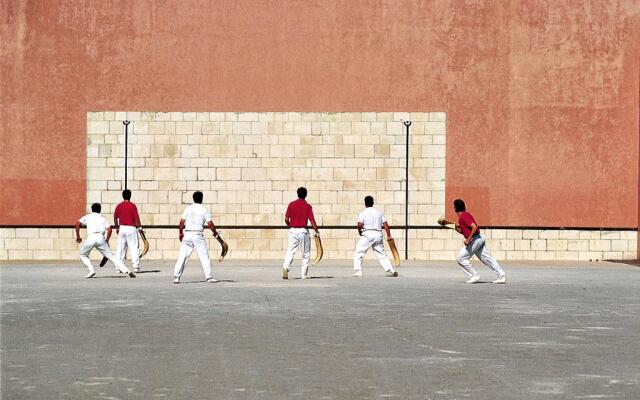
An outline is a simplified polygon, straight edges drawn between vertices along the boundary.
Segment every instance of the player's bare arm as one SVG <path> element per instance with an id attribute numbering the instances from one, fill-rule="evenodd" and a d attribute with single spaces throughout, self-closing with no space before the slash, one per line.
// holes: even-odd
<path id="1" fill-rule="evenodd" d="M 137 208 L 135 208 L 135 223 L 137 228 L 141 228 L 141 223 L 138 211 L 137 212 Z"/>
<path id="2" fill-rule="evenodd" d="M 115 211 L 114 209 L 114 214 L 113 216 L 114 220 L 114 224 L 116 231 L 116 233 L 119 233 L 119 229 L 120 227 L 118 211 L 118 207 L 117 205 Z"/>
<path id="3" fill-rule="evenodd" d="M 182 242 L 184 235 L 185 224 L 185 220 L 183 219 L 181 219 L 179 223 L 179 241 Z"/>
<path id="4" fill-rule="evenodd" d="M 80 230 L 81 224 L 78 220 L 75 225 L 76 241 L 76 243 L 81 243 L 82 241 L 81 237 L 80 236 Z"/>
<path id="5" fill-rule="evenodd" d="M 390 227 L 386 221 L 383 222 L 383 227 L 387 235 L 387 240 L 392 239 L 391 233 L 390 231 Z"/>
<path id="6" fill-rule="evenodd" d="M 319 235 L 319 230 L 317 224 L 313 215 L 310 218 L 310 222 L 313 230 L 314 230 L 317 235 Z"/>
<path id="7" fill-rule="evenodd" d="M 478 231 L 479 228 L 478 228 L 477 224 L 473 223 L 471 225 L 471 231 L 468 237 L 466 239 L 465 237 L 464 244 L 467 245 L 468 245 L 471 240 L 475 235 Z"/>
<path id="8" fill-rule="evenodd" d="M 212 231 L 214 237 L 218 237 L 218 233 L 213 222 L 212 221 L 208 221 L 207 227 Z"/>

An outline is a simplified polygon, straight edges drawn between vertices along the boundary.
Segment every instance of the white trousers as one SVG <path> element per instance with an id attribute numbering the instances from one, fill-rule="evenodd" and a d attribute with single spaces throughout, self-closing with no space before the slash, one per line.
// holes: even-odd
<path id="1" fill-rule="evenodd" d="M 207 242 L 206 241 L 203 232 L 185 232 L 180 246 L 179 255 L 174 268 L 174 276 L 178 278 L 182 276 L 186 264 L 194 248 L 196 251 L 201 262 L 206 279 L 212 278 L 211 263 L 208 252 Z"/>
<path id="2" fill-rule="evenodd" d="M 354 270 L 359 271 L 362 269 L 362 262 L 365 255 L 369 248 L 372 248 L 377 257 L 380 264 L 386 272 L 393 271 L 393 268 L 388 256 L 384 250 L 383 236 L 381 231 L 370 231 L 364 230 L 356 248 L 353 261 L 354 265 Z"/>
<path id="3" fill-rule="evenodd" d="M 131 256 L 133 269 L 135 270 L 139 269 L 139 249 L 137 229 L 133 226 L 121 225 L 119 229 L 118 238 L 118 244 L 116 256 L 123 264 L 126 255 L 127 249 L 129 249 Z"/>
<path id="4" fill-rule="evenodd" d="M 129 273 L 129 271 L 125 265 L 112 253 L 108 244 L 103 235 L 98 233 L 95 233 L 88 236 L 80 246 L 80 259 L 90 273 L 96 272 L 89 258 L 92 249 L 96 248 L 102 255 L 106 257 L 115 265 L 116 269 L 124 273 Z"/>
<path id="5" fill-rule="evenodd" d="M 307 228 L 290 228 L 289 231 L 288 246 L 286 255 L 283 264 L 283 268 L 289 271 L 295 254 L 299 246 L 301 249 L 302 255 L 301 276 L 306 276 L 310 265 L 310 235 Z"/>
<path id="6" fill-rule="evenodd" d="M 505 273 L 498 262 L 491 254 L 485 243 L 485 238 L 481 235 L 475 235 L 468 245 L 463 247 L 459 252 L 457 257 L 457 261 L 464 271 L 470 277 L 477 274 L 477 271 L 472 267 L 470 260 L 475 254 L 481 261 L 484 264 L 494 271 L 499 276 L 505 275 Z"/>

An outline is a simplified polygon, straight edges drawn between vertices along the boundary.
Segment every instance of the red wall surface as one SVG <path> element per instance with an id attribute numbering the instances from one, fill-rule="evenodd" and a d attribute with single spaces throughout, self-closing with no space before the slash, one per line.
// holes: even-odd
<path id="1" fill-rule="evenodd" d="M 639 192 L 639 0 L 583 1 L 346 1 L 152 1 L 35 1 L 1 0 L 2 46 L 0 161 L 0 224 L 70 224 L 85 211 L 86 139 L 86 112 L 108 110 L 173 111 L 446 111 L 447 117 L 446 203 L 463 196 L 482 225 L 638 227 Z"/>

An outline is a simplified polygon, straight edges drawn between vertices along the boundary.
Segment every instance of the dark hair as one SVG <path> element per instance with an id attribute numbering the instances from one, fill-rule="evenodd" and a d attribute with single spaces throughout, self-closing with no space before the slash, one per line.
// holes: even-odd
<path id="1" fill-rule="evenodd" d="M 91 211 L 96 213 L 100 213 L 101 211 L 101 204 L 99 203 L 93 203 L 91 206 Z"/>
<path id="2" fill-rule="evenodd" d="M 455 211 L 455 212 L 459 212 L 466 211 L 466 207 L 464 201 L 461 199 L 455 199 L 453 203 Z"/>
<path id="3" fill-rule="evenodd" d="M 124 200 L 130 200 L 131 198 L 131 191 L 128 189 L 126 189 L 122 191 L 122 196 Z"/>
<path id="4" fill-rule="evenodd" d="M 297 192 L 298 198 L 303 199 L 305 199 L 307 196 L 307 189 L 304 187 L 299 187 L 297 190 Z"/>
<path id="5" fill-rule="evenodd" d="M 369 195 L 364 198 L 364 202 L 366 207 L 372 207 L 374 204 L 374 198 L 371 196 Z"/>
<path id="6" fill-rule="evenodd" d="M 199 191 L 197 191 L 193 193 L 193 199 L 195 203 L 201 204 L 203 200 L 203 193 Z"/>

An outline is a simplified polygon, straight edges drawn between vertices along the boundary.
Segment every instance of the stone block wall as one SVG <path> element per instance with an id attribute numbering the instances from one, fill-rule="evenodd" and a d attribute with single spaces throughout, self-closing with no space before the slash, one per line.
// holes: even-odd
<path id="1" fill-rule="evenodd" d="M 385 212 L 400 252 L 404 255 L 404 231 L 392 227 L 404 225 L 405 131 L 402 120 L 412 120 L 409 176 L 411 225 L 434 225 L 438 216 L 444 214 L 446 121 L 444 113 L 315 113 L 275 112 L 253 113 L 187 112 L 92 112 L 87 115 L 87 210 L 92 202 L 102 202 L 104 214 L 111 222 L 113 209 L 121 200 L 124 176 L 124 147 L 123 120 L 129 120 L 129 160 L 128 185 L 139 208 L 151 247 L 147 260 L 176 260 L 178 245 L 176 229 L 161 226 L 177 225 L 182 211 L 191 201 L 192 191 L 204 191 L 204 205 L 208 207 L 230 248 L 229 259 L 281 260 L 287 243 L 287 230 L 265 228 L 270 225 L 282 225 L 287 204 L 296 198 L 296 187 L 306 186 L 319 225 L 354 226 L 365 195 L 373 195 L 379 208 Z M 499 260 L 549 260 L 636 259 L 637 231 L 543 230 L 515 229 L 483 229 L 491 250 Z M 0 259 L 77 259 L 77 246 L 70 228 L 0 228 Z M 436 229 L 409 230 L 409 258 L 419 260 L 453 260 L 462 243 L 461 237 L 452 230 Z M 358 237 L 355 229 L 322 229 L 326 259 L 351 259 Z M 218 242 L 209 238 L 212 255 L 219 251 Z M 232 225 L 251 225 L 252 229 L 225 229 Z M 110 245 L 115 248 L 115 236 Z"/>
<path id="2" fill-rule="evenodd" d="M 138 204 L 143 225 L 177 224 L 184 207 L 190 203 L 193 190 L 204 191 L 204 204 L 213 214 L 215 223 L 225 225 L 281 225 L 287 204 L 296 198 L 295 190 L 301 185 L 309 189 L 308 201 L 313 205 L 318 223 L 325 225 L 352 225 L 363 206 L 363 196 L 371 194 L 392 224 L 404 225 L 405 135 L 403 120 L 412 120 L 409 177 L 411 194 L 410 203 L 410 223 L 420 225 L 432 224 L 444 211 L 445 162 L 445 137 L 446 123 L 444 113 L 313 113 L 277 112 L 255 113 L 178 112 L 168 113 L 144 112 L 97 112 L 88 114 L 87 181 L 87 203 L 101 202 L 104 214 L 110 215 L 121 198 L 124 176 L 124 147 L 123 120 L 129 120 L 129 172 L 128 187 L 134 192 L 132 200 Z"/>

